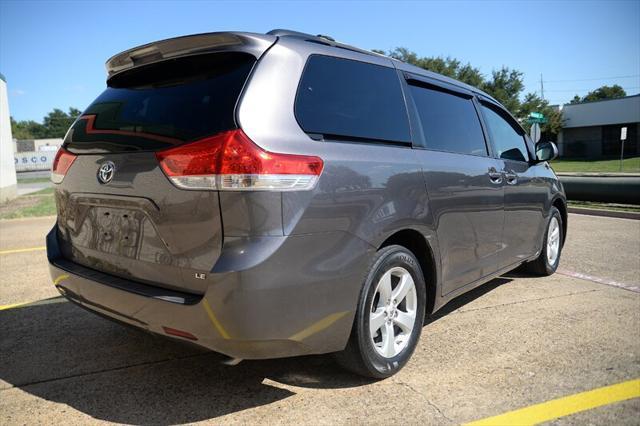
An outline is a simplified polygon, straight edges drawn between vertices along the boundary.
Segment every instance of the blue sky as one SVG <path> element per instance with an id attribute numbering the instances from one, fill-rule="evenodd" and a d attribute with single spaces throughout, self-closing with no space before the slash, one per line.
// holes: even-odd
<path id="1" fill-rule="evenodd" d="M 328 34 L 341 41 L 368 49 L 387 49 L 402 45 L 424 56 L 440 55 L 454 57 L 478 67 L 486 74 L 503 65 L 524 71 L 527 91 L 539 91 L 540 73 L 545 78 L 545 97 L 555 103 L 568 101 L 576 93 L 581 95 L 604 84 L 620 84 L 631 94 L 640 92 L 640 1 L 498 2 L 265 2 L 150 1 L 146 2 L 14 1 L 0 0 L 0 72 L 7 78 L 11 114 L 17 119 L 40 119 L 55 106 L 66 110 L 70 105 L 83 110 L 105 87 L 104 60 L 119 51 L 154 40 L 192 33 L 227 30 L 262 32 L 275 28 L 288 28 L 315 34 Z"/>

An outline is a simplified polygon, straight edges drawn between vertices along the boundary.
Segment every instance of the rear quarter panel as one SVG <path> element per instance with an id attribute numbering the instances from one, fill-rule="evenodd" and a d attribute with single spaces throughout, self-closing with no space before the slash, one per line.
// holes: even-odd
<path id="1" fill-rule="evenodd" d="M 302 235 L 339 231 L 365 242 L 375 251 L 391 234 L 404 229 L 413 229 L 424 235 L 439 263 L 437 246 L 423 173 L 413 148 L 368 143 L 364 144 L 344 141 L 318 141 L 311 139 L 300 127 L 293 112 L 298 84 L 308 57 L 313 54 L 322 54 L 371 63 L 394 68 L 392 61 L 387 58 L 332 48 L 314 43 L 282 38 L 259 60 L 241 98 L 237 113 L 240 126 L 252 140 L 268 151 L 320 156 L 324 162 L 324 169 L 315 190 L 304 192 L 282 192 L 283 235 Z M 350 284 L 360 289 L 361 282 Z M 354 307 L 358 295 L 355 291 L 353 302 Z"/>

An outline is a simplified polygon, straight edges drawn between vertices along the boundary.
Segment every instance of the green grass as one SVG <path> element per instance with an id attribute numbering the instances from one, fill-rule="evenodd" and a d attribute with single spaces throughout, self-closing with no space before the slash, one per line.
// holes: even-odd
<path id="1" fill-rule="evenodd" d="M 51 216 L 56 214 L 55 200 L 53 194 L 53 188 L 47 188 L 28 195 L 21 196 L 7 203 L 0 205 L 0 219 L 11 219 L 31 217 Z"/>
<path id="2" fill-rule="evenodd" d="M 51 182 L 50 178 L 46 177 L 36 178 L 23 178 L 19 176 L 18 175 L 17 181 L 23 183 L 38 183 Z"/>
<path id="3" fill-rule="evenodd" d="M 36 192 L 29 194 L 28 195 L 28 196 L 45 195 L 53 194 L 54 192 L 54 188 L 50 187 L 49 188 L 45 188 Z"/>
<path id="4" fill-rule="evenodd" d="M 565 172 L 585 172 L 616 173 L 620 172 L 620 163 L 619 159 L 613 160 L 599 160 L 595 161 L 581 160 L 558 159 L 551 162 L 551 165 L 555 171 L 560 173 Z M 640 173 L 640 157 L 635 157 L 633 158 L 628 158 L 623 160 L 623 172 L 628 173 Z"/>

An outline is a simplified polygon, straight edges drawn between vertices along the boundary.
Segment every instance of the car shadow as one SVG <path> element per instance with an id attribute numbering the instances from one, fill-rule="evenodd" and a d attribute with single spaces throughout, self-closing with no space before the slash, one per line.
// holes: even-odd
<path id="1" fill-rule="evenodd" d="M 470 303 L 488 293 L 503 285 L 507 284 L 513 280 L 510 275 L 508 276 L 505 275 L 498 278 L 496 278 L 476 288 L 465 293 L 449 302 L 435 313 L 426 318 L 425 319 L 425 325 L 433 323 L 460 308 Z"/>
<path id="2" fill-rule="evenodd" d="M 126 424 L 166 424 L 187 423 L 210 419 L 283 400 L 296 393 L 284 388 L 278 384 L 309 388 L 334 389 L 362 386 L 374 381 L 345 372 L 328 356 L 312 356 L 292 358 L 285 360 L 245 361 L 234 367 L 223 365 L 224 356 L 116 324 L 85 311 L 59 297 L 23 307 L 0 311 L 0 389 L 6 398 L 12 386 L 44 400 L 65 404 L 96 419 Z M 504 279 L 496 279 L 450 302 L 426 323 L 435 321 L 509 281 Z"/>
<path id="3" fill-rule="evenodd" d="M 364 385 L 372 381 L 344 372 L 329 356 L 313 356 L 292 358 L 287 360 L 245 361 L 234 367 L 223 365 L 224 356 L 116 324 L 94 315 L 60 298 L 54 298 L 44 303 L 0 311 L 0 391 L 7 397 L 8 388 L 15 387 L 43 399 L 62 403 L 98 419 L 117 423 L 140 424 L 166 424 L 187 423 L 210 419 L 286 399 L 295 393 L 277 384 L 281 383 L 306 387 L 341 388 Z"/>

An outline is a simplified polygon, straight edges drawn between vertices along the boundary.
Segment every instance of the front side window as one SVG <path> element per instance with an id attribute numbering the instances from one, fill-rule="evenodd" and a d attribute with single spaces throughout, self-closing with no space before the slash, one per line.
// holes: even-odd
<path id="1" fill-rule="evenodd" d="M 466 97 L 457 95 L 447 92 L 411 84 L 409 87 L 419 116 L 427 149 L 474 155 L 487 155 L 486 145 L 478 116 L 472 100 Z"/>
<path id="2" fill-rule="evenodd" d="M 506 119 L 492 107 L 487 106 L 483 103 L 481 108 L 488 128 L 489 134 L 499 157 L 508 160 L 527 162 L 529 157 L 524 137 L 520 129 Z"/>
<path id="3" fill-rule="evenodd" d="M 327 139 L 340 139 L 340 137 L 406 143 L 411 141 L 407 114 L 397 73 L 394 69 L 372 64 L 329 56 L 314 55 L 309 58 L 302 76 L 295 103 L 295 112 L 297 120 L 305 132 L 323 135 Z"/>

